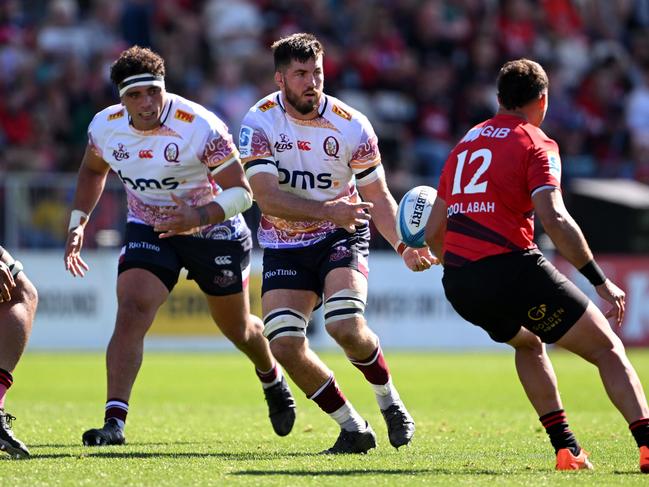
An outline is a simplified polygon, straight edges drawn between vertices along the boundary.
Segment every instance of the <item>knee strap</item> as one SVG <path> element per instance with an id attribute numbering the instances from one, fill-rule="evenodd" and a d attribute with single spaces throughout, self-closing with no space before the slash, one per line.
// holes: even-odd
<path id="1" fill-rule="evenodd" d="M 324 317 L 325 325 L 341 320 L 350 318 L 363 316 L 366 304 L 363 294 L 353 289 L 344 289 L 334 294 L 327 299 L 324 304 Z"/>
<path id="2" fill-rule="evenodd" d="M 281 336 L 306 337 L 306 329 L 308 322 L 307 318 L 301 313 L 290 308 L 278 308 L 273 310 L 264 317 L 264 335 L 270 341 Z"/>

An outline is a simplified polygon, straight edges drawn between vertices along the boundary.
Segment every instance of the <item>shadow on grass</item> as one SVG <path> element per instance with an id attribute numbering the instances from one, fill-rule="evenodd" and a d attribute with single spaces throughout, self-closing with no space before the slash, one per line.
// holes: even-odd
<path id="1" fill-rule="evenodd" d="M 171 442 L 128 442 L 126 445 L 130 447 L 135 446 L 160 446 L 164 447 L 168 446 L 187 445 L 204 445 L 204 442 L 192 441 L 175 441 Z M 64 444 L 29 444 L 27 448 L 75 448 L 82 447 L 81 441 L 77 442 Z M 95 448 L 94 446 L 89 448 Z"/>
<path id="2" fill-rule="evenodd" d="M 333 477 L 337 476 L 374 475 L 419 475 L 450 474 L 457 475 L 459 471 L 450 469 L 440 469 L 432 468 L 430 469 L 361 469 L 321 470 L 317 471 L 313 470 L 252 470 L 233 472 L 230 475 L 245 476 L 327 476 Z M 490 470 L 469 470 L 465 472 L 468 475 L 501 475 L 502 471 Z"/>
<path id="3" fill-rule="evenodd" d="M 282 458 L 294 458 L 308 456 L 312 456 L 311 453 L 296 452 L 282 453 L 258 453 L 208 452 L 119 452 L 103 450 L 104 451 L 98 451 L 94 449 L 85 451 L 81 453 L 70 452 L 66 453 L 39 454 L 33 455 L 26 460 L 33 461 L 62 458 L 93 459 L 91 458 L 124 459 L 163 458 L 217 458 L 236 461 L 275 460 Z"/>

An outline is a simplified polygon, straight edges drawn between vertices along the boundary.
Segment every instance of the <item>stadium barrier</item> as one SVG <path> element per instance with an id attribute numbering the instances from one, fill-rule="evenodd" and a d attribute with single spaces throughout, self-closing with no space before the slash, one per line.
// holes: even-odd
<path id="1" fill-rule="evenodd" d="M 411 273 L 393 252 L 375 252 L 370 255 L 369 299 L 366 314 L 371 327 L 379 334 L 384 348 L 432 349 L 495 349 L 508 347 L 492 343 L 484 332 L 461 319 L 446 301 L 441 284 L 441 270 L 438 266 L 424 273 Z M 91 268 L 84 278 L 75 278 L 65 272 L 61 251 L 17 251 L 16 255 L 25 265 L 26 271 L 39 290 L 40 304 L 29 349 L 71 349 L 92 350 L 105 349 L 112 332 L 116 309 L 115 287 L 118 251 L 114 250 L 86 251 L 84 258 Z M 209 316 L 204 298 L 193 282 L 182 279 L 160 311 L 146 341 L 147 348 L 207 350 L 232 348 L 231 344 L 218 333 Z M 620 332 L 628 345 L 649 346 L 649 257 L 614 256 L 598 258 L 608 275 L 626 289 L 628 299 L 625 323 Z M 252 261 L 251 294 L 253 312 L 260 315 L 261 255 L 254 252 Z M 316 312 L 308 333 L 315 348 L 327 348 L 335 345 L 323 329 L 321 311 Z M 557 260 L 558 267 L 573 279 L 599 304 L 599 299 L 584 278 L 564 261 Z"/>

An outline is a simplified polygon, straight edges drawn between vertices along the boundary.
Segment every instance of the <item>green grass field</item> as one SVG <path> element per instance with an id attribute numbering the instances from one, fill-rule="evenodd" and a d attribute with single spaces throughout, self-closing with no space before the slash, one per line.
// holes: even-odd
<path id="1" fill-rule="evenodd" d="M 385 427 L 372 394 L 360 375 L 338 352 L 323 354 L 349 399 L 372 424 L 379 438 L 378 448 L 363 456 L 319 456 L 314 454 L 332 445 L 337 435 L 337 426 L 293 386 L 298 405 L 298 418 L 293 433 L 284 439 L 274 436 L 266 415 L 262 392 L 248 362 L 239 353 L 179 354 L 148 353 L 131 399 L 126 446 L 95 449 L 80 446 L 81 432 L 102 424 L 105 381 L 103 354 L 55 354 L 27 353 L 15 374 L 16 384 L 7 398 L 7 410 L 18 417 L 13 429 L 30 447 L 33 457 L 19 462 L 0 456 L 0 484 L 4 486 L 60 486 L 301 485 L 446 485 L 649 485 L 649 476 L 639 474 L 637 449 L 622 418 L 607 400 L 595 368 L 566 353 L 551 351 L 571 426 L 595 464 L 596 471 L 555 472 L 552 448 L 516 378 L 512 354 L 458 353 L 391 353 L 387 354 L 398 389 L 418 424 L 413 446 L 396 451 L 387 442 Z M 631 358 L 646 385 L 649 381 L 649 352 L 631 352 Z"/>

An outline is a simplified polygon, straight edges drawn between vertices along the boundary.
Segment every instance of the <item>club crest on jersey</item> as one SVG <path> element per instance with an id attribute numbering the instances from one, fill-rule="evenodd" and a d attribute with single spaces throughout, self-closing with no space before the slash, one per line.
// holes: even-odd
<path id="1" fill-rule="evenodd" d="M 324 139 L 323 146 L 324 152 L 331 157 L 338 158 L 338 153 L 340 149 L 340 145 L 337 139 L 333 136 L 329 136 Z"/>
<path id="2" fill-rule="evenodd" d="M 264 103 L 258 106 L 258 110 L 262 112 L 265 112 L 274 107 L 278 104 L 272 101 L 273 100 L 269 100 Z"/>
<path id="3" fill-rule="evenodd" d="M 110 121 L 118 119 L 123 117 L 124 115 L 124 109 L 119 110 L 119 111 L 108 115 L 107 120 Z"/>
<path id="4" fill-rule="evenodd" d="M 349 121 L 352 119 L 352 115 L 337 105 L 333 105 L 332 110 L 332 112 L 341 117 Z"/>
<path id="5" fill-rule="evenodd" d="M 177 109 L 175 113 L 174 118 L 184 122 L 190 123 L 194 121 L 195 115 L 189 113 L 185 111 L 178 109 Z"/>
<path id="6" fill-rule="evenodd" d="M 293 143 L 292 143 L 287 135 L 283 133 L 279 133 L 280 139 L 280 141 L 276 141 L 274 145 L 275 150 L 278 152 L 282 152 L 287 150 L 291 150 L 293 147 Z"/>
<path id="7" fill-rule="evenodd" d="M 164 153 L 164 157 L 167 162 L 179 163 L 179 146 L 175 143 L 170 143 L 165 146 Z"/>
<path id="8" fill-rule="evenodd" d="M 118 143 L 118 148 L 113 150 L 112 156 L 116 159 L 114 160 L 120 161 L 126 159 L 128 159 L 130 156 L 129 152 L 125 148 L 124 144 L 120 143 Z"/>

